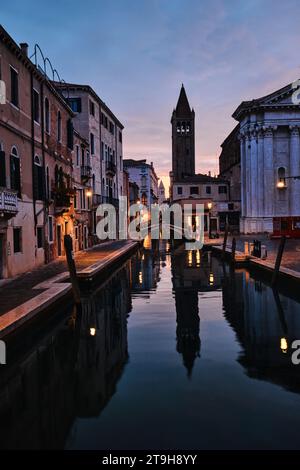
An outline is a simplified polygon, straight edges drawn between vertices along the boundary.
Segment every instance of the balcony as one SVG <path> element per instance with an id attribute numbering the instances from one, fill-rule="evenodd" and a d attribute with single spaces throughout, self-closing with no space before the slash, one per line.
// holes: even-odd
<path id="1" fill-rule="evenodd" d="M 81 178 L 82 182 L 87 182 L 92 176 L 92 168 L 89 166 L 81 166 Z"/>
<path id="2" fill-rule="evenodd" d="M 109 176 L 113 176 L 115 175 L 117 170 L 116 166 L 113 162 L 109 161 L 107 162 L 106 163 L 106 175 Z"/>
<path id="3" fill-rule="evenodd" d="M 59 214 L 64 213 L 69 211 L 71 204 L 71 198 L 73 195 L 72 191 L 68 188 L 61 188 L 59 189 L 55 189 L 52 193 L 52 197 L 54 201 L 54 209 L 56 214 Z"/>
<path id="4" fill-rule="evenodd" d="M 16 215 L 18 211 L 18 201 L 17 192 L 8 189 L 0 188 L 0 216 L 8 219 Z"/>

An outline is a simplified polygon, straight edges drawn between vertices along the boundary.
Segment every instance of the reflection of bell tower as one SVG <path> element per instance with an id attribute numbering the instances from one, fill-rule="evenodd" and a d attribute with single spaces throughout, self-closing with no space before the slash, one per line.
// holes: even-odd
<path id="1" fill-rule="evenodd" d="M 177 350 L 183 357 L 183 363 L 187 370 L 188 377 L 191 377 L 193 367 L 195 359 L 200 356 L 200 336 L 199 338 L 200 321 L 198 313 L 198 294 L 197 290 L 181 289 L 175 291 L 175 301 L 177 317 L 176 316 L 177 326 L 176 332 L 177 340 Z"/>
<path id="2" fill-rule="evenodd" d="M 172 128 L 172 182 L 179 181 L 185 176 L 193 176 L 195 173 L 195 143 L 194 124 L 195 114 L 193 109 L 191 110 L 184 87 L 182 84 L 182 86 L 176 108 L 173 112 L 171 120 Z"/>

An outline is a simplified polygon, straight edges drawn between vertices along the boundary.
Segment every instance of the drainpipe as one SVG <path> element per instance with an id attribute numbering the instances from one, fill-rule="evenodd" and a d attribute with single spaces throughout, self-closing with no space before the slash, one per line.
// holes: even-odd
<path id="1" fill-rule="evenodd" d="M 36 201 L 34 187 L 34 165 L 35 147 L 35 143 L 34 138 L 35 140 L 34 125 L 34 121 L 33 100 L 33 72 L 31 72 L 30 80 L 31 84 L 31 136 L 32 158 L 32 195 L 33 207 L 34 221 L 34 225 L 35 237 L 36 235 L 37 218 L 36 209 Z"/>
<path id="2" fill-rule="evenodd" d="M 44 178 L 43 184 L 45 184 L 45 190 L 46 188 L 46 179 L 45 181 L 46 176 L 45 155 L 45 137 L 44 133 L 45 129 L 44 114 L 44 84 L 42 81 L 41 88 L 41 125 L 42 147 L 42 160 L 43 176 L 43 180 Z M 46 193 L 44 194 L 43 205 L 43 211 L 44 215 L 43 226 L 43 239 L 44 257 L 44 261 L 46 265 L 48 262 L 48 258 L 46 238 L 46 228 L 48 216 L 48 212 L 46 204 Z"/>

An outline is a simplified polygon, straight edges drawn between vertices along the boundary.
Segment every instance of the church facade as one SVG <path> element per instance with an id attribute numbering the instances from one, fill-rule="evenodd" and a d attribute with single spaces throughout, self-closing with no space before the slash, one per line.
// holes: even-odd
<path id="1" fill-rule="evenodd" d="M 300 139 L 299 135 L 300 125 L 300 105 L 293 103 L 294 88 L 292 84 L 259 99 L 242 102 L 232 115 L 239 123 L 241 186 L 241 219 L 240 228 L 242 233 L 252 233 L 267 232 L 275 236 L 283 235 L 300 237 Z"/>

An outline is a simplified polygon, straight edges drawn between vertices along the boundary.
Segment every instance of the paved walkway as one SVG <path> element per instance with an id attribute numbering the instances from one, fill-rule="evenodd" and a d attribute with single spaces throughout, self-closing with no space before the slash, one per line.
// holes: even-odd
<path id="1" fill-rule="evenodd" d="M 12 280 L 5 281 L 0 288 L 0 315 L 2 315 L 6 312 L 15 308 L 34 297 L 43 291 L 43 289 L 33 289 L 34 286 L 68 270 L 65 258 L 64 256 L 61 260 L 57 260 L 41 267 L 35 269 L 30 272 L 23 274 Z M 108 256 L 126 244 L 126 241 L 111 241 L 100 244 L 89 250 L 75 254 L 75 259 L 77 270 L 80 271 Z"/>

